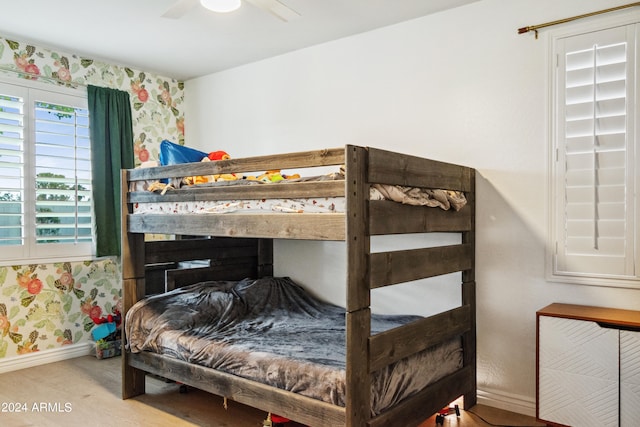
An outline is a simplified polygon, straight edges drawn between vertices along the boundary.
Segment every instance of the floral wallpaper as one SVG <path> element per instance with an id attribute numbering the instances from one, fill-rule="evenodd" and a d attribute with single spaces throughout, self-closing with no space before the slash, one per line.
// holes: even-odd
<path id="1" fill-rule="evenodd" d="M 20 355 L 36 351 L 58 347 L 87 340 L 94 325 L 92 318 L 101 318 L 108 314 L 120 309 L 121 285 L 119 265 L 113 260 L 109 259 L 96 262 L 88 261 L 71 263 L 67 262 L 48 265 L 25 265 L 6 267 L 0 267 L 0 358 L 10 356 Z"/>
<path id="2" fill-rule="evenodd" d="M 149 160 L 158 160 L 159 143 L 164 139 L 184 145 L 184 115 L 182 108 L 184 97 L 183 82 L 133 69 L 109 64 L 91 59 L 40 48 L 32 45 L 0 37 L 0 72 L 29 79 L 65 86 L 94 85 L 128 91 L 131 99 L 134 136 L 134 145 L 137 164 Z"/>
<path id="3" fill-rule="evenodd" d="M 65 345 L 89 341 L 94 323 L 92 318 L 100 318 L 119 310 L 122 286 L 119 259 L 104 259 L 95 261 L 52 263 L 54 264 L 0 266 L 0 359 L 18 356 L 36 351 L 58 348 Z M 136 165 L 149 160 L 157 160 L 160 142 L 165 139 L 184 145 L 183 83 L 173 79 L 66 53 L 0 37 L 0 74 L 15 78 L 37 80 L 45 83 L 75 87 L 94 85 L 128 91 L 131 99 Z"/>

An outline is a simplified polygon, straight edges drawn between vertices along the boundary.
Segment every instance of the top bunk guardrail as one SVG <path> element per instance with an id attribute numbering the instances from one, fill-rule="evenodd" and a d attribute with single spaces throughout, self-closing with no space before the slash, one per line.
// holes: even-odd
<path id="1" fill-rule="evenodd" d="M 136 181 L 148 181 L 199 175 L 240 174 L 270 170 L 303 169 L 350 164 L 365 169 L 365 174 L 346 172 L 346 181 L 362 176 L 367 182 L 362 185 L 384 184 L 460 191 L 473 200 L 475 170 L 471 168 L 373 148 L 358 150 L 348 144 L 345 148 L 339 148 L 207 162 L 191 163 L 130 170 L 126 171 L 127 188 L 133 189 Z M 256 215 L 195 215 L 188 222 L 168 215 L 130 215 L 129 232 L 162 233 L 168 228 L 184 234 L 327 240 L 345 240 L 344 212 L 340 215 L 307 213 L 300 215 L 263 212 L 258 219 Z M 128 191 L 127 203 L 142 203 L 264 199 L 269 198 L 306 198 L 349 197 L 345 180 L 328 180 L 330 181 L 288 182 L 271 185 L 252 185 L 192 186 L 162 194 L 145 191 Z M 369 235 L 426 232 L 460 232 L 472 229 L 472 209 L 465 207 L 455 214 L 439 209 L 425 209 L 393 202 L 371 201 L 367 210 L 370 216 Z M 355 162 L 346 162 L 346 156 L 365 152 L 364 156 L 358 154 Z"/>
<path id="2" fill-rule="evenodd" d="M 129 171 L 129 181 L 151 180 L 198 175 L 209 175 L 233 173 L 246 173 L 277 169 L 290 169 L 340 165 L 344 164 L 345 154 L 344 148 L 329 149 L 272 155 L 268 155 L 208 162 L 198 162 L 147 168 L 134 169 Z"/>

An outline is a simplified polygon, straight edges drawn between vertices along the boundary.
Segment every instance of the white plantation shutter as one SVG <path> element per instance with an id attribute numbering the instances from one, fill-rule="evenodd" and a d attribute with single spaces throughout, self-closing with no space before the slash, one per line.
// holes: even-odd
<path id="1" fill-rule="evenodd" d="M 635 128 L 635 76 L 637 72 L 635 36 L 637 28 L 636 24 L 559 39 L 557 44 L 555 161 L 554 222 L 554 274 L 559 275 L 620 279 L 634 279 L 638 277 L 636 227 L 638 216 L 636 205 L 637 170 L 635 154 L 637 140 Z"/>
<path id="2" fill-rule="evenodd" d="M 93 252 L 93 210 L 91 198 L 91 166 L 89 132 L 89 121 L 86 97 L 0 83 L 0 173 L 2 180 L 0 187 L 0 255 L 5 259 L 23 260 L 83 257 L 91 257 Z"/>
<path id="3" fill-rule="evenodd" d="M 92 233 L 90 143 L 89 138 L 88 111 L 84 108 L 76 108 L 70 103 L 62 105 L 39 101 L 35 103 L 35 151 L 36 239 L 36 243 L 68 243 L 91 242 Z"/>
<path id="4" fill-rule="evenodd" d="M 13 252 L 17 250 L 19 256 L 22 256 L 24 247 L 24 180 L 24 126 L 25 122 L 24 111 L 24 98 L 27 90 L 13 90 L 11 95 L 4 94 L 0 86 L 0 247 L 14 246 Z"/>

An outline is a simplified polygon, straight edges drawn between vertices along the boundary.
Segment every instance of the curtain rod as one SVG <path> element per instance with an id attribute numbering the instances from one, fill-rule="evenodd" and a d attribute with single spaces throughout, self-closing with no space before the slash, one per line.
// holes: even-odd
<path id="1" fill-rule="evenodd" d="M 546 27 L 560 24 L 597 15 L 611 12 L 619 10 L 636 6 L 640 6 L 640 2 L 635 2 L 628 4 L 619 6 L 606 9 L 584 14 L 571 17 L 559 20 L 549 22 L 537 25 L 528 26 L 524 27 L 518 29 L 518 34 L 523 34 L 534 30 L 536 39 L 538 38 L 538 29 Z"/>

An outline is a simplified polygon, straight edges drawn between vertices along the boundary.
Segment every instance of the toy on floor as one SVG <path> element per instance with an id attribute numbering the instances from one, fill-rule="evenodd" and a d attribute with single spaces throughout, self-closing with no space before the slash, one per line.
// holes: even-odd
<path id="1" fill-rule="evenodd" d="M 455 407 L 446 407 L 439 411 L 436 417 L 436 425 L 444 425 L 444 421 L 446 416 L 451 415 L 455 413 L 456 417 L 460 417 L 460 410 L 458 405 L 457 404 L 453 406 Z"/>
<path id="2" fill-rule="evenodd" d="M 117 329 L 120 325 L 121 321 L 121 316 L 120 312 L 116 309 L 114 309 L 114 313 L 107 316 L 99 317 L 91 317 L 91 319 L 94 323 L 95 326 L 92 331 L 92 338 L 96 341 L 103 339 L 107 339 L 109 336 L 113 335 L 112 340 L 116 338 Z"/>
<path id="3" fill-rule="evenodd" d="M 290 420 L 284 417 L 275 414 L 269 413 L 263 423 L 263 427 L 284 427 L 285 423 L 289 422 Z"/>

